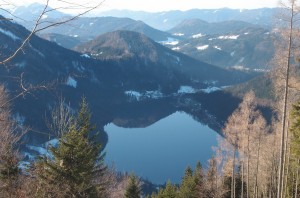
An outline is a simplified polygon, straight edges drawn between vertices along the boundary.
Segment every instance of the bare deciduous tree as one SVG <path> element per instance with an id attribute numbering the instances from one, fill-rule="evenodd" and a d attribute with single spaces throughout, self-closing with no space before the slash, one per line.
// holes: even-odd
<path id="1" fill-rule="evenodd" d="M 232 156 L 229 156 L 227 162 L 232 161 L 231 176 L 231 197 L 235 197 L 239 196 L 244 197 L 258 197 L 258 194 L 263 190 L 258 188 L 259 185 L 263 185 L 262 182 L 259 183 L 260 178 L 262 178 L 260 172 L 262 168 L 262 158 L 260 157 L 263 150 L 263 146 L 266 140 L 268 131 L 266 125 L 265 119 L 261 114 L 258 109 L 256 99 L 253 90 L 245 95 L 242 102 L 239 106 L 237 110 L 230 116 L 224 130 L 226 141 L 229 141 L 230 146 L 226 146 L 224 143 L 219 146 L 223 150 L 231 147 L 232 152 Z M 236 184 L 235 180 L 236 174 L 235 175 L 236 163 L 237 159 L 235 158 L 239 158 L 240 163 L 241 167 L 241 195 L 235 195 Z M 245 193 L 244 184 L 246 184 L 246 191 Z M 230 154 L 230 152 L 225 152 L 226 155 Z M 244 171 L 246 165 L 247 172 Z M 244 179 L 246 175 L 247 179 Z"/>
<path id="2" fill-rule="evenodd" d="M 16 197 L 19 192 L 20 184 L 21 186 L 20 179 L 20 168 L 19 170 L 20 155 L 18 151 L 19 144 L 22 136 L 25 132 L 25 130 L 19 127 L 16 123 L 11 117 L 10 106 L 8 102 L 9 99 L 7 95 L 3 86 L 0 86 L 0 141 L 1 139 L 0 146 L 0 193 L 6 197 Z"/>
<path id="3" fill-rule="evenodd" d="M 281 0 L 280 5 L 283 10 L 279 17 L 281 26 L 278 30 L 279 36 L 278 34 L 279 41 L 276 45 L 276 50 L 273 62 L 276 67 L 275 78 L 276 79 L 274 84 L 278 98 L 278 101 L 280 101 L 281 111 L 279 111 L 281 116 L 281 140 L 279 164 L 278 182 L 277 191 L 278 189 L 277 196 L 279 198 L 283 198 L 284 174 L 285 166 L 284 161 L 286 157 L 286 152 L 285 150 L 287 142 L 287 134 L 288 132 L 287 125 L 289 106 L 290 92 L 292 87 L 296 84 L 293 80 L 295 80 L 298 78 L 293 78 L 293 74 L 297 74 L 295 65 L 299 56 L 299 50 L 296 49 L 299 48 L 299 40 L 296 35 L 299 33 L 297 25 L 299 18 L 298 16 L 299 10 L 298 0 L 287 0 L 282 2 Z"/>
<path id="4" fill-rule="evenodd" d="M 52 134 L 54 134 L 58 137 L 62 137 L 60 136 L 67 132 L 73 121 L 73 114 L 71 111 L 70 105 L 68 105 L 66 104 L 64 99 L 62 98 L 60 98 L 57 105 L 54 107 L 49 117 L 49 121 L 47 118 L 46 123 L 46 124 L 51 133 Z"/>

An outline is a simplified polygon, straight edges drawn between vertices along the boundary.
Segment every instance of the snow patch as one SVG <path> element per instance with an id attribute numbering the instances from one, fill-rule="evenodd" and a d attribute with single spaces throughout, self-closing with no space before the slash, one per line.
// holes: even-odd
<path id="1" fill-rule="evenodd" d="M 47 149 L 49 146 L 56 147 L 58 146 L 59 142 L 59 140 L 57 139 L 53 139 L 49 141 L 44 144 L 44 145 Z"/>
<path id="2" fill-rule="evenodd" d="M 257 68 L 253 70 L 256 72 L 260 72 L 265 73 L 263 72 L 268 72 L 270 70 L 262 69 L 257 69 Z"/>
<path id="3" fill-rule="evenodd" d="M 21 40 L 20 37 L 17 36 L 11 32 L 3 29 L 1 27 L 0 29 L 0 33 L 2 33 L 7 36 L 11 38 L 12 40 L 16 41 L 17 40 Z"/>
<path id="4" fill-rule="evenodd" d="M 249 33 L 250 32 L 246 32 L 245 34 L 244 32 L 244 35 L 248 35 Z"/>
<path id="5" fill-rule="evenodd" d="M 95 23 L 92 22 L 88 24 L 90 25 L 88 26 L 91 26 Z"/>
<path id="6" fill-rule="evenodd" d="M 69 76 L 67 80 L 67 83 L 66 84 L 74 88 L 78 87 L 77 86 L 77 82 L 74 78 Z"/>
<path id="7" fill-rule="evenodd" d="M 131 90 L 129 91 L 125 91 L 125 95 L 130 96 L 128 97 L 135 98 L 138 102 L 142 96 L 142 94 L 136 91 Z"/>
<path id="8" fill-rule="evenodd" d="M 175 47 L 171 49 L 174 50 L 178 50 L 176 51 L 180 50 L 180 47 Z"/>
<path id="9" fill-rule="evenodd" d="M 222 50 L 221 47 L 217 46 L 214 46 L 214 48 L 218 50 Z"/>
<path id="10" fill-rule="evenodd" d="M 40 147 L 36 146 L 27 145 L 26 147 L 31 150 L 36 152 L 41 155 L 50 157 L 51 156 L 48 150 L 45 148 Z"/>
<path id="11" fill-rule="evenodd" d="M 184 36 L 186 34 L 180 33 L 175 33 L 172 35 L 177 36 Z"/>
<path id="12" fill-rule="evenodd" d="M 200 33 L 198 34 L 192 35 L 192 38 L 196 39 L 199 38 L 206 36 L 205 35 Z"/>
<path id="13" fill-rule="evenodd" d="M 90 55 L 95 56 L 99 56 L 103 54 L 102 50 L 100 53 L 93 53 Z"/>
<path id="14" fill-rule="evenodd" d="M 159 42 L 160 43 L 166 45 L 176 45 L 180 42 L 179 41 L 173 38 L 169 37 L 168 36 L 168 40 Z"/>
<path id="15" fill-rule="evenodd" d="M 48 18 L 48 15 L 44 15 L 43 14 L 42 19 L 44 19 Z"/>
<path id="16" fill-rule="evenodd" d="M 200 50 L 205 50 L 210 46 L 208 45 L 204 45 L 202 46 L 198 46 L 197 49 Z"/>
<path id="17" fill-rule="evenodd" d="M 152 99 L 158 99 L 164 97 L 164 96 L 159 90 L 151 91 L 147 91 L 143 93 L 138 92 L 138 91 L 131 90 L 129 91 L 125 91 L 125 95 L 129 96 L 131 100 L 132 99 L 139 101 L 143 99 L 151 98 Z"/>
<path id="18" fill-rule="evenodd" d="M 168 22 L 168 19 L 164 19 L 163 22 L 164 23 Z"/>
<path id="19" fill-rule="evenodd" d="M 217 87 L 209 87 L 205 89 L 201 89 L 202 92 L 206 93 L 210 93 L 221 90 L 221 88 Z"/>
<path id="20" fill-rule="evenodd" d="M 234 65 L 236 66 L 232 66 L 231 68 L 237 70 L 245 71 L 249 71 L 250 69 L 245 67 L 242 65 Z"/>
<path id="21" fill-rule="evenodd" d="M 145 97 L 154 99 L 158 99 L 163 97 L 163 95 L 160 91 L 156 90 L 157 91 L 146 91 L 145 96 Z"/>
<path id="22" fill-rule="evenodd" d="M 235 53 L 235 51 L 234 51 L 230 53 L 230 57 L 231 55 L 233 57 Z"/>
<path id="23" fill-rule="evenodd" d="M 88 58 L 92 58 L 87 54 L 82 54 L 81 57 Z"/>
<path id="24" fill-rule="evenodd" d="M 180 88 L 177 93 L 180 94 L 187 94 L 196 93 L 196 91 L 193 87 L 189 86 L 180 86 Z"/>
<path id="25" fill-rule="evenodd" d="M 235 40 L 241 35 L 227 35 L 225 36 L 220 36 L 217 38 L 223 40 L 227 40 L 232 39 L 230 40 Z"/>

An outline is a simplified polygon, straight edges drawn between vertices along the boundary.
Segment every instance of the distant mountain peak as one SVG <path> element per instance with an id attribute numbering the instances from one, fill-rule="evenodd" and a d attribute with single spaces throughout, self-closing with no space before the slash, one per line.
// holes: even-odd
<path id="1" fill-rule="evenodd" d="M 156 43 L 147 37 L 143 34 L 131 31 L 122 30 L 118 30 L 113 32 L 107 33 L 99 36 L 95 39 L 79 46 L 74 48 L 82 53 L 90 53 L 94 57 L 101 59 L 119 59 L 133 57 L 147 59 L 154 62 L 158 59 L 157 48 Z"/>

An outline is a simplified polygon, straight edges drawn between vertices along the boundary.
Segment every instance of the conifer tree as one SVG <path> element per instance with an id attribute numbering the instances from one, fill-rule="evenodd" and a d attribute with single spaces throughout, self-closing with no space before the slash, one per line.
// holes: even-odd
<path id="1" fill-rule="evenodd" d="M 169 181 L 168 181 L 165 188 L 160 190 L 157 196 L 155 197 L 158 198 L 176 198 L 178 197 L 178 193 L 176 187 L 177 186 L 175 186 Z"/>
<path id="2" fill-rule="evenodd" d="M 189 166 L 188 165 L 185 171 L 185 174 L 183 180 L 186 178 L 194 176 L 193 175 L 193 171 L 191 167 Z"/>
<path id="3" fill-rule="evenodd" d="M 197 191 L 197 184 L 193 175 L 193 173 L 192 169 L 188 166 L 186 169 L 185 174 L 182 180 L 179 191 L 179 197 L 182 198 L 198 198 Z"/>
<path id="4" fill-rule="evenodd" d="M 194 173 L 195 181 L 198 187 L 201 188 L 203 187 L 204 183 L 204 174 L 202 164 L 198 161 L 196 165 L 196 167 Z"/>
<path id="5" fill-rule="evenodd" d="M 129 183 L 127 187 L 126 186 L 125 198 L 140 198 L 141 192 L 141 191 L 137 177 L 133 174 L 129 176 Z"/>
<path id="6" fill-rule="evenodd" d="M 85 98 L 83 98 L 80 106 L 80 110 L 77 117 L 74 122 L 70 127 L 67 133 L 64 133 L 59 140 L 59 145 L 56 147 L 51 147 L 50 151 L 54 158 L 44 158 L 38 165 L 39 170 L 38 175 L 39 175 L 42 187 L 40 192 L 42 196 L 71 197 L 105 197 L 104 193 L 103 184 L 95 183 L 95 179 L 101 177 L 105 172 L 106 168 L 103 161 L 104 155 L 100 153 L 101 149 L 101 145 L 95 142 L 95 137 L 90 133 L 96 128 L 90 123 L 91 115 Z"/>
<path id="7" fill-rule="evenodd" d="M 293 182 L 295 184 L 289 184 L 294 187 L 293 194 L 294 192 L 294 197 L 298 197 L 299 193 L 299 182 L 300 156 L 300 102 L 299 102 L 295 104 L 294 103 L 291 114 L 292 125 L 290 130 L 291 132 L 292 137 L 291 140 L 291 159 L 294 171 L 294 175 Z"/>
<path id="8" fill-rule="evenodd" d="M 294 157 L 300 159 L 300 103 L 298 102 L 297 104 L 293 105 L 293 108 L 291 113 L 292 123 L 291 130 L 290 130 L 292 134 L 291 147 L 291 152 L 293 156 Z"/>
<path id="9" fill-rule="evenodd" d="M 205 196 L 205 180 L 204 182 L 205 177 L 202 165 L 200 162 L 197 162 L 196 167 L 194 173 L 194 178 L 196 183 L 197 193 L 199 198 L 204 198 Z"/>

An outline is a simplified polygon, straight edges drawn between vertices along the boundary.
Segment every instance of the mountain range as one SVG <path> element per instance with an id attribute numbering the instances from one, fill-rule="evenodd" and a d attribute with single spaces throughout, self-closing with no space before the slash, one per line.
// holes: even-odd
<path id="1" fill-rule="evenodd" d="M 280 12 L 280 8 L 271 8 L 249 9 L 237 9 L 224 8 L 220 9 L 195 9 L 184 11 L 175 10 L 173 11 L 159 12 L 153 13 L 140 11 L 120 10 L 112 10 L 104 12 L 94 12 L 93 16 L 100 16 L 127 17 L 131 18 L 135 20 L 140 20 L 153 27 L 164 31 L 169 30 L 177 25 L 183 21 L 187 19 L 200 19 L 209 22 L 221 22 L 234 20 L 238 20 L 270 28 L 273 26 L 274 20 L 274 14 Z"/>
<path id="2" fill-rule="evenodd" d="M 26 136 L 29 143 L 35 144 L 40 143 L 49 138 L 45 120 L 57 102 L 59 97 L 63 96 L 73 109 L 77 109 L 81 97 L 85 96 L 93 111 L 93 117 L 97 124 L 101 127 L 110 122 L 124 111 L 128 112 L 126 106 L 130 104 L 157 103 L 171 97 L 168 104 L 175 108 L 174 103 L 179 95 L 179 90 L 184 86 L 191 86 L 203 89 L 213 85 L 223 86 L 231 84 L 243 82 L 253 77 L 253 73 L 245 73 L 237 71 L 226 70 L 197 60 L 167 48 L 139 33 L 128 31 L 118 31 L 102 35 L 91 41 L 76 47 L 77 52 L 64 48 L 55 43 L 33 36 L 27 46 L 10 62 L 0 68 L 1 74 L 0 81 L 5 84 L 10 94 L 14 95 L 22 92 L 22 87 L 29 88 L 45 84 L 46 90 L 33 90 L 24 96 L 16 99 L 13 104 L 14 117 L 22 124 L 33 128 Z M 0 21 L 0 38 L 3 42 L 0 48 L 0 55 L 1 61 L 15 51 L 22 41 L 30 33 L 23 26 L 8 21 Z M 96 55 L 106 52 L 106 59 Z M 136 97 L 139 93 L 143 97 Z M 107 137 L 102 137 L 103 142 Z"/>
<path id="3" fill-rule="evenodd" d="M 271 29 L 271 17 L 278 9 L 237 10 L 224 8 L 216 10 L 206 10 L 172 11 L 160 13 L 153 13 L 126 11 L 113 11 L 100 13 L 96 16 L 103 15 L 122 16 L 127 18 L 105 17 L 87 17 L 81 18 L 63 26 L 53 27 L 46 30 L 39 34 L 40 37 L 56 43 L 68 49 L 72 49 L 81 44 L 94 39 L 99 35 L 119 30 L 127 30 L 141 33 L 155 41 L 166 46 L 175 51 L 181 52 L 198 60 L 204 62 L 221 67 L 233 68 L 243 70 L 247 70 L 264 71 L 269 70 L 269 63 L 274 53 L 273 38 L 273 33 Z M 164 23 L 169 24 L 169 21 L 174 21 L 173 25 L 166 31 L 161 31 L 151 27 L 143 22 L 148 20 L 148 16 L 152 20 L 158 22 L 162 19 L 167 17 Z M 26 7 L 21 7 L 13 11 L 15 15 L 20 16 L 24 13 L 31 13 L 34 15 L 44 7 L 39 4 L 33 4 Z M 50 13 L 45 20 L 59 21 L 62 17 L 67 19 L 68 15 L 56 11 Z M 30 30 L 30 27 L 26 21 L 18 21 Z M 137 21 L 126 17 L 131 17 L 135 19 L 144 21 Z M 256 16 L 254 21 L 253 16 Z"/>
<path id="4" fill-rule="evenodd" d="M 160 42 L 168 41 L 170 39 L 174 39 L 178 38 L 167 32 L 164 32 L 153 28 L 141 21 L 137 21 L 127 18 L 105 17 L 97 17 L 93 18 L 83 17 L 62 26 L 52 27 L 46 30 L 39 34 L 41 37 L 46 39 L 57 43 L 64 47 L 71 49 L 77 45 L 93 39 L 102 34 L 119 30 L 124 30 L 137 32 L 145 35 L 155 41 Z"/>
<path id="5" fill-rule="evenodd" d="M 217 85 L 234 83 L 235 79 L 244 79 L 246 75 L 240 72 L 236 71 L 223 70 L 215 66 L 202 62 L 196 60 L 190 57 L 169 49 L 139 33 L 128 31 L 117 31 L 102 35 L 91 41 L 76 47 L 75 50 L 85 54 L 88 53 L 91 57 L 102 60 L 118 60 L 122 62 L 127 61 L 140 63 L 138 66 L 145 65 L 145 68 L 150 66 L 153 70 L 155 65 L 159 65 L 160 69 L 163 69 L 162 65 L 167 68 L 175 69 L 191 77 L 197 82 L 201 79 L 205 79 L 205 81 L 216 82 Z M 168 73 L 164 74 L 164 78 L 168 78 L 170 75 L 173 76 L 173 74 L 165 75 Z M 162 75 L 161 71 L 158 70 L 157 75 Z"/>
<path id="6" fill-rule="evenodd" d="M 85 18 L 77 21 L 72 25 L 73 29 L 66 26 L 62 26 L 59 28 L 55 28 L 47 30 L 48 33 L 39 34 L 43 38 L 55 42 L 64 47 L 72 50 L 76 46 L 84 43 L 95 38 L 100 35 L 118 30 L 127 30 L 141 33 L 155 41 L 166 46 L 175 51 L 181 52 L 198 60 L 222 67 L 230 67 L 238 69 L 249 69 L 259 71 L 264 71 L 269 69 L 269 63 L 274 53 L 273 38 L 274 34 L 270 30 L 246 22 L 238 21 L 230 21 L 214 23 L 210 23 L 197 19 L 190 19 L 182 22 L 167 32 L 156 30 L 142 23 L 130 19 L 109 17 L 105 18 Z M 84 24 L 95 24 L 91 21 L 97 21 L 95 26 L 100 28 L 92 28 L 94 27 L 85 28 Z M 82 26 L 79 31 L 75 29 L 82 21 Z M 75 36 L 70 32 L 76 32 Z M 136 28 L 141 26 L 142 24 L 143 28 Z"/>

